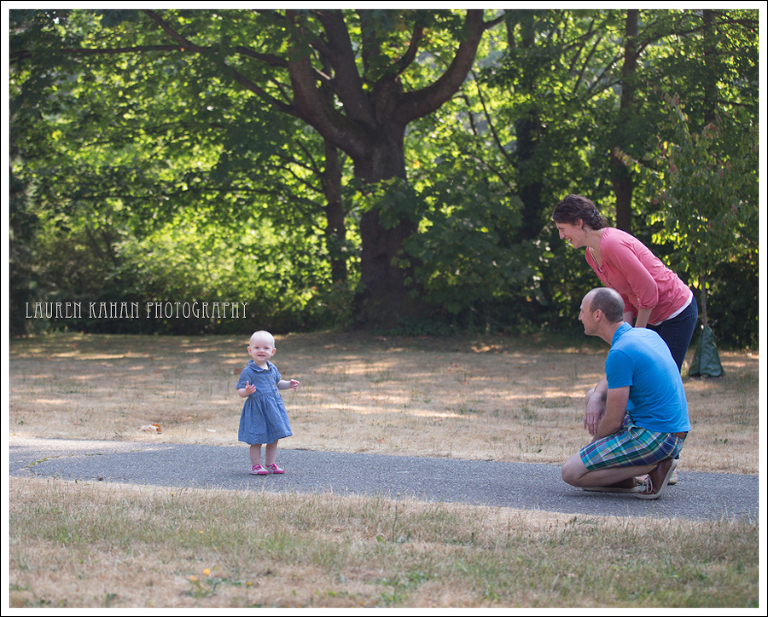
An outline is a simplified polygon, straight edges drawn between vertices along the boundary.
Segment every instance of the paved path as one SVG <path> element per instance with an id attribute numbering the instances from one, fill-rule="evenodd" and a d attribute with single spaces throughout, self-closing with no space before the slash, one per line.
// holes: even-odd
<path id="1" fill-rule="evenodd" d="M 589 493 L 563 484 L 558 465 L 510 463 L 343 453 L 279 449 L 279 462 L 287 474 L 262 477 L 249 475 L 248 447 L 135 442 L 35 439 L 9 437 L 9 475 L 21 477 L 56 477 L 68 480 L 99 481 L 147 485 L 260 491 L 378 495 L 434 501 L 453 502 L 587 515 L 674 517 L 701 520 L 744 517 L 756 521 L 758 517 L 759 495 L 759 476 L 685 471 L 683 460 L 677 485 L 668 488 L 659 500 L 647 501 L 628 495 Z"/>

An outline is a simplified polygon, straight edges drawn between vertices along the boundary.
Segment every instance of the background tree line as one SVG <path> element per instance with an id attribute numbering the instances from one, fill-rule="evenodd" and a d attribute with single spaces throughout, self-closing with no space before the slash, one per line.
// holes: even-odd
<path id="1" fill-rule="evenodd" d="M 757 148 L 747 149 L 758 122 L 758 15 L 756 10 L 282 10 L 10 10 L 10 272 L 12 333 L 21 335 L 42 322 L 23 318 L 26 301 L 243 301 L 253 322 L 277 332 L 359 324 L 414 334 L 469 329 L 512 331 L 571 327 L 583 292 L 598 283 L 580 254 L 563 246 L 548 218 L 556 201 L 573 191 L 592 197 L 613 224 L 638 236 L 693 286 L 707 287 L 708 314 L 724 346 L 757 345 L 758 284 Z M 735 241 L 711 246 L 718 259 L 705 279 L 688 268 L 690 252 L 708 252 L 669 223 L 682 202 L 659 198 L 670 183 L 670 146 L 680 141 L 680 121 L 689 135 L 707 135 L 719 166 L 740 169 L 745 189 L 695 215 Z M 243 322 L 202 320 L 84 320 L 45 324 L 98 331 L 191 333 L 241 331 Z M 671 113 L 665 99 L 675 95 L 680 114 Z M 729 208 L 739 216 L 717 218 Z"/>

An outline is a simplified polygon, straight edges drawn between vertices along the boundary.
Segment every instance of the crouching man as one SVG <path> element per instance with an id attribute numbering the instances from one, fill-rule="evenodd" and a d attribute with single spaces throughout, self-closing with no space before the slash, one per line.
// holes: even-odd
<path id="1" fill-rule="evenodd" d="M 634 328 L 623 320 L 624 302 L 617 292 L 608 288 L 598 288 L 589 292 L 582 301 L 579 318 L 587 335 L 600 337 L 612 346 L 605 362 L 606 377 L 589 396 L 587 408 L 602 405 L 602 413 L 595 416 L 594 440 L 569 458 L 562 467 L 562 479 L 569 484 L 591 490 L 634 492 L 641 499 L 656 499 L 660 497 L 676 466 L 676 461 L 690 427 L 686 398 L 679 371 L 666 344 L 654 331 L 644 328 Z M 639 487 L 635 476 L 648 474 L 648 479 Z"/>

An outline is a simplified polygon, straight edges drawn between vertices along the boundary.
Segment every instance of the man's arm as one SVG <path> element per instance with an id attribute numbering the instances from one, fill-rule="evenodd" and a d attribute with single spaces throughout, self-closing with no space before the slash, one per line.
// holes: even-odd
<path id="1" fill-rule="evenodd" d="M 607 392 L 605 408 L 605 412 L 598 425 L 594 438 L 596 440 L 618 432 L 622 427 L 629 397 L 630 386 L 620 388 L 610 389 Z"/>
<path id="2" fill-rule="evenodd" d="M 595 435 L 597 431 L 598 425 L 605 411 L 605 405 L 608 388 L 607 378 L 603 378 L 594 388 L 587 393 L 586 407 L 584 421 L 584 428 L 588 431 L 590 435 Z"/>

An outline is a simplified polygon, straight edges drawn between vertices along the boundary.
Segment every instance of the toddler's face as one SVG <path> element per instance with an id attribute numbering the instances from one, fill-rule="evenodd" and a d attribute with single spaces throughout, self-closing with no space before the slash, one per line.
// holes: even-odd
<path id="1" fill-rule="evenodd" d="M 263 368 L 266 367 L 267 362 L 274 354 L 276 350 L 271 340 L 266 337 L 256 337 L 250 341 L 248 348 L 248 353 L 257 365 Z"/>

